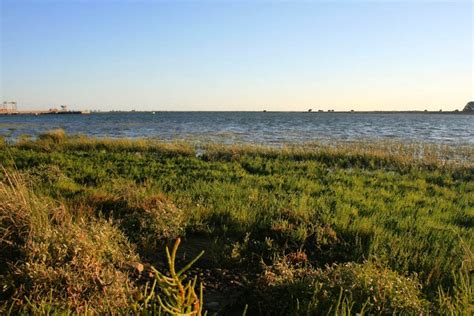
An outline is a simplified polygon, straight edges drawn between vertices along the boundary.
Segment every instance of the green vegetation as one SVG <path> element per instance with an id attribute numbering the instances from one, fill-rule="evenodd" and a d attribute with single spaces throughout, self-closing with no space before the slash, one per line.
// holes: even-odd
<path id="1" fill-rule="evenodd" d="M 473 274 L 474 266 L 474 148 L 395 143 L 309 144 L 304 147 L 266 148 L 262 147 L 210 145 L 200 148 L 184 143 L 162 143 L 152 140 L 98 139 L 66 135 L 61 129 L 42 134 L 35 140 L 24 138 L 15 143 L 0 140 L 0 163 L 3 168 L 0 178 L 0 312 L 50 314 L 68 312 L 83 314 L 106 313 L 166 314 L 172 311 L 198 315 L 204 308 L 208 313 L 261 315 L 380 314 L 438 314 L 469 315 L 474 312 Z M 164 251 L 165 247 L 178 238 L 183 240 L 181 250 Z M 192 261 L 203 249 L 206 253 L 197 261 Z M 202 298 L 195 290 L 202 281 Z M 176 272 L 174 265 L 188 270 Z"/>

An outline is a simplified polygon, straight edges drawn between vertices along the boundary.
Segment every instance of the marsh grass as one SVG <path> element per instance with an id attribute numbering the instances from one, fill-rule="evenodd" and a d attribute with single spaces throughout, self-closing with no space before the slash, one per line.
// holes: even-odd
<path id="1" fill-rule="evenodd" d="M 170 143 L 162 142 L 152 139 L 102 138 L 95 138 L 78 135 L 72 136 L 67 135 L 63 129 L 55 129 L 39 135 L 37 140 L 29 139 L 20 139 L 16 144 L 19 148 L 49 151 L 56 150 L 69 150 L 92 151 L 110 151 L 119 152 L 123 151 L 132 152 L 148 152 L 159 153 L 160 155 L 171 156 L 177 155 L 188 156 L 195 155 L 195 151 L 189 144 L 182 142 L 176 142 Z"/>
<path id="2" fill-rule="evenodd" d="M 284 258 L 267 268 L 263 275 L 258 281 L 256 291 L 261 299 L 254 304 L 261 304 L 267 315 L 278 314 L 296 315 L 303 314 L 316 314 L 319 310 L 334 311 L 340 311 L 342 303 L 353 312 L 357 313 L 380 314 L 391 314 L 395 313 L 408 314 L 422 314 L 427 310 L 428 302 L 422 298 L 421 287 L 415 276 L 409 277 L 399 274 L 374 262 L 335 264 L 318 269 L 302 265 L 294 265 Z"/>
<path id="3" fill-rule="evenodd" d="M 33 272 L 23 269 L 19 277 L 10 277 L 3 301 L 26 307 L 26 297 L 35 303 L 46 302 L 52 289 L 54 302 L 62 302 L 64 310 L 98 311 L 96 303 L 101 298 L 95 276 L 82 272 L 80 267 L 90 263 L 80 260 L 76 270 L 58 270 L 56 263 L 69 267 L 65 258 L 82 258 L 87 252 L 93 253 L 94 263 L 105 275 L 120 273 L 129 291 L 144 292 L 143 283 L 135 283 L 125 267 L 125 262 L 146 260 L 161 267 L 166 257 L 159 249 L 173 238 L 180 237 L 192 244 L 194 239 L 211 240 L 214 245 L 212 255 L 196 263 L 198 268 L 219 267 L 246 278 L 239 301 L 249 303 L 248 310 L 253 313 L 280 314 L 274 308 L 272 295 L 281 295 L 282 310 L 297 314 L 350 314 L 364 312 L 371 314 L 395 313 L 418 314 L 438 313 L 469 314 L 473 307 L 472 284 L 474 233 L 474 156 L 472 147 L 453 147 L 428 144 L 360 143 L 326 145 L 316 144 L 278 148 L 209 144 L 196 151 L 193 145 L 160 143 L 152 140 L 126 140 L 98 139 L 54 133 L 35 140 L 25 140 L 0 147 L 0 163 L 9 170 L 17 170 L 31 186 L 21 186 L 10 171 L 2 175 L 1 222 L 3 267 L 21 266 L 29 261 L 42 278 L 43 290 L 25 297 L 23 280 Z M 71 289 L 85 283 L 91 304 L 85 304 L 82 296 L 75 300 L 54 290 L 64 286 L 64 275 L 73 275 L 78 284 L 71 284 Z M 112 310 L 140 312 L 143 304 L 120 296 L 126 289 L 118 288 L 111 297 Z M 46 248 L 61 249 L 64 244 L 66 257 L 58 249 L 55 256 L 39 260 Z M 371 287 L 380 289 L 375 295 L 370 291 Z M 86 236 L 82 245 L 78 236 Z M 109 266 L 119 267 L 107 273 Z M 62 276 L 59 283 L 53 275 Z M 222 306 L 221 313 L 230 311 Z M 243 311 L 244 303 L 236 309 Z"/>
<path id="4" fill-rule="evenodd" d="M 196 276 L 193 281 L 185 282 L 187 272 L 203 253 L 177 271 L 176 264 L 177 251 L 180 241 L 178 237 L 171 253 L 166 249 L 170 277 L 151 266 L 151 272 L 154 282 L 150 288 L 149 281 L 143 286 L 139 286 L 140 280 L 132 275 L 143 272 L 143 266 L 123 233 L 110 221 L 100 218 L 94 219 L 80 217 L 69 210 L 63 205 L 49 198 L 36 195 L 20 173 L 3 170 L 6 180 L 0 183 L 0 269 L 1 290 L 0 295 L 0 312 L 7 314 L 61 315 L 74 314 L 93 315 L 107 313 L 154 315 L 177 314 L 201 316 L 203 309 L 202 284 L 197 295 L 195 291 L 197 280 Z"/>
<path id="5" fill-rule="evenodd" d="M 2 298 L 7 297 L 15 310 L 27 306 L 33 306 L 32 302 L 41 302 L 52 296 L 51 304 L 53 308 L 83 312 L 86 305 L 89 310 L 99 312 L 106 306 L 117 308 L 126 306 L 129 294 L 127 289 L 134 288 L 127 275 L 130 264 L 138 260 L 130 245 L 121 232 L 106 221 L 102 220 L 91 221 L 79 218 L 73 218 L 66 208 L 52 200 L 38 196 L 30 190 L 18 174 L 6 173 L 7 183 L 0 183 L 0 230 L 1 234 L 0 245 L 2 264 L 1 278 L 2 282 Z"/>
<path id="6" fill-rule="evenodd" d="M 107 188 L 97 189 L 89 189 L 74 198 L 75 204 L 81 204 L 93 210 L 97 216 L 108 218 L 114 220 L 128 238 L 135 244 L 142 255 L 148 256 L 152 256 L 158 252 L 166 241 L 173 240 L 183 235 L 186 225 L 184 221 L 184 212 L 175 206 L 173 202 L 162 193 L 154 191 L 148 192 L 145 184 L 141 186 L 124 181 L 113 181 Z"/>
<path id="7" fill-rule="evenodd" d="M 67 137 L 66 132 L 62 129 L 54 129 L 45 132 L 39 135 L 38 138 L 41 141 L 50 141 L 56 143 L 61 143 L 65 141 Z M 30 140 L 28 139 L 22 138 L 21 137 L 20 142 L 27 142 Z"/>
<path id="8" fill-rule="evenodd" d="M 387 141 L 361 142 L 336 142 L 332 144 L 314 143 L 306 143 L 302 145 L 285 145 L 279 148 L 250 145 L 233 145 L 211 144 L 204 146 L 204 160 L 223 160 L 228 161 L 242 158 L 246 156 L 278 159 L 307 160 L 315 160 L 340 167 L 360 167 L 373 169 L 390 167 L 395 169 L 418 168 L 433 169 L 443 167 L 470 167 L 474 158 L 474 149 L 470 146 L 453 146 L 440 144 L 418 143 L 406 143 Z"/>

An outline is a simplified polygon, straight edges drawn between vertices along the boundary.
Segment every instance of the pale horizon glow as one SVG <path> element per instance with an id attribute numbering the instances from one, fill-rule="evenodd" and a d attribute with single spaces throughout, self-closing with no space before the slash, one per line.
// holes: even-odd
<path id="1" fill-rule="evenodd" d="M 461 110 L 467 102 L 474 99 L 474 4 L 470 1 L 248 1 L 93 1 L 1 0 L 1 71 L 0 101 L 17 100 L 20 109 L 46 109 L 66 104 L 72 109 L 108 110 L 185 111 L 262 111 L 304 111 L 308 109 L 345 111 L 350 110 Z"/>

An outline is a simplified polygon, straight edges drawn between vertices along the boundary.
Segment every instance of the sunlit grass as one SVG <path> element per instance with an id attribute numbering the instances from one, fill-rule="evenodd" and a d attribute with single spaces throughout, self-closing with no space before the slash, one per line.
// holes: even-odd
<path id="1" fill-rule="evenodd" d="M 56 216 L 65 216 L 61 221 L 80 231 L 86 227 L 77 220 L 82 219 L 97 232 L 97 222 L 127 239 L 143 260 L 155 264 L 164 258 L 161 248 L 170 240 L 183 237 L 183 248 L 195 238 L 208 238 L 215 246 L 203 262 L 214 267 L 225 267 L 237 275 L 260 275 L 245 285 L 247 290 L 240 299 L 253 314 L 272 310 L 263 303 L 273 298 L 258 296 L 275 290 L 275 283 L 265 283 L 264 273 L 274 271 L 290 253 L 304 259 L 304 271 L 301 262 L 284 261 L 288 266 L 281 272 L 278 293 L 283 293 L 281 300 L 287 311 L 311 311 L 317 314 L 336 310 L 345 313 L 392 311 L 394 298 L 410 311 L 466 313 L 472 310 L 472 281 L 467 277 L 474 269 L 473 247 L 474 243 L 474 156 L 472 147 L 454 147 L 429 144 L 369 143 L 312 144 L 274 148 L 249 145 L 229 146 L 214 144 L 202 146 L 180 143 L 163 143 L 153 140 L 98 139 L 66 135 L 56 131 L 35 140 L 27 139 L 0 147 L 0 163 L 9 170 L 18 170 L 30 185 L 20 190 L 26 198 L 14 194 L 11 177 L 1 176 L 5 195 L 15 198 L 0 200 L 9 211 L 17 200 L 26 200 L 25 207 L 49 208 Z M 371 273 L 386 277 L 383 296 L 375 296 L 375 301 L 384 296 L 387 305 L 370 305 L 369 288 L 361 285 Z M 16 227 L 13 223 L 24 217 L 5 212 L 2 227 L 6 235 Z M 24 220 L 26 227 L 45 221 L 43 210 L 40 217 Z M 391 292 L 413 286 L 418 289 L 398 296 Z M 332 282 L 334 286 L 324 299 L 319 291 Z M 309 283 L 298 271 L 318 274 Z M 342 282 L 333 276 L 342 272 L 349 280 Z M 311 293 L 299 292 L 303 286 L 310 286 Z M 360 292 L 349 292 L 352 286 L 359 286 Z M 48 297 L 42 294 L 34 298 L 37 302 Z M 230 307 L 242 312 L 244 304 Z M 392 281 L 402 283 L 392 288 Z M 49 244 L 55 244 L 57 239 L 50 239 Z M 68 247 L 75 247 L 71 240 Z"/>

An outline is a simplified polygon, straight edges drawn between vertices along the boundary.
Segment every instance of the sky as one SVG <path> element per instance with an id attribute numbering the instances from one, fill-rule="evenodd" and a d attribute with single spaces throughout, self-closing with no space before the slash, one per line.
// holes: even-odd
<path id="1" fill-rule="evenodd" d="M 201 110 L 304 111 L 310 108 L 326 110 L 446 110 L 461 109 L 470 100 L 474 100 L 474 3 L 469 0 L 428 1 L 424 0 L 380 1 L 182 1 L 70 0 L 66 1 L 30 0 L 1 0 L 1 44 L 1 100 L 16 100 L 20 109 L 46 109 L 65 104 L 74 109 L 109 110 L 161 110 L 194 111 Z"/>

